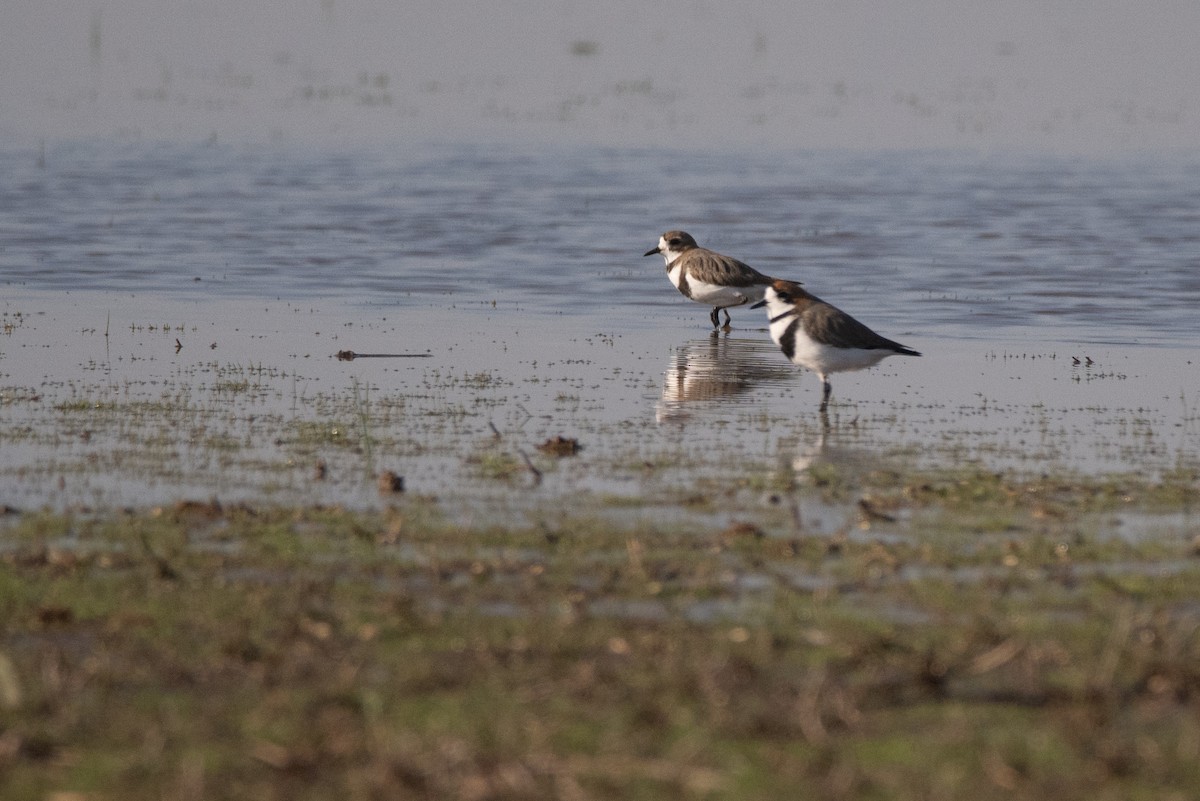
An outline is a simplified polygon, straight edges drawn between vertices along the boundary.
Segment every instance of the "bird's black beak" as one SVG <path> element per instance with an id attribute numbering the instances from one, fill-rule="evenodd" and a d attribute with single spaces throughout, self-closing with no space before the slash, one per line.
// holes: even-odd
<path id="1" fill-rule="evenodd" d="M 644 257 L 659 254 L 661 251 L 659 247 L 656 247 L 643 254 Z"/>
<path id="2" fill-rule="evenodd" d="M 762 307 L 766 305 L 767 302 L 766 299 L 754 304 L 749 308 L 753 309 L 757 309 Z"/>

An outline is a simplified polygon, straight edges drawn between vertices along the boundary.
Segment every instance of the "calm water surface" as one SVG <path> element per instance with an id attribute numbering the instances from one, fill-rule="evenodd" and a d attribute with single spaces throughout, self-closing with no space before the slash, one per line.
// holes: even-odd
<path id="1" fill-rule="evenodd" d="M 0 152 L 0 384 L 8 423 L 28 433 L 5 440 L 0 503 L 147 503 L 206 493 L 342 498 L 360 478 L 363 454 L 313 446 L 299 458 L 276 432 L 257 442 L 254 426 L 354 421 L 351 397 L 395 405 L 397 432 L 377 431 L 375 461 L 397 465 L 417 492 L 511 495 L 512 486 L 478 480 L 495 428 L 517 454 L 560 432 L 589 440 L 583 456 L 554 471 L 538 492 L 644 494 L 719 479 L 723 462 L 769 471 L 840 453 L 868 454 L 884 446 L 958 464 L 1027 469 L 1166 469 L 1196 460 L 1200 283 L 1200 158 L 1112 161 L 940 153 L 742 153 L 425 146 L 382 152 L 77 143 L 37 152 Z M 640 257 L 668 227 L 686 228 L 704 244 L 806 285 L 926 357 L 890 360 L 874 371 L 834 378 L 840 428 L 825 436 L 815 421 L 816 378 L 790 369 L 768 340 L 758 312 L 735 310 L 732 335 L 709 336 L 706 309 L 683 300 L 666 281 L 660 260 Z M 198 446 L 196 431 L 182 433 L 172 476 L 141 475 L 132 459 L 71 482 L 89 460 L 102 463 L 137 427 L 100 419 L 87 431 L 66 430 L 62 409 L 120 401 L 157 402 L 185 386 L 200 429 L 240 443 L 258 459 L 345 460 L 345 469 L 314 490 L 310 461 L 299 462 L 286 480 L 257 473 L 251 458 L 223 463 Z M 335 361 L 343 347 L 362 353 L 420 352 L 425 359 Z M 628 464 L 666 459 L 694 465 L 648 479 Z"/>
<path id="2" fill-rule="evenodd" d="M 885 330 L 988 339 L 1004 328 L 1090 341 L 1192 345 L 1200 328 L 1200 160 L 1110 161 L 907 153 L 714 154 L 636 150 L 520 150 L 448 146 L 347 153 L 169 146 L 78 145 L 52 146 L 40 166 L 36 152 L 0 152 L 0 291 L 75 289 L 146 292 L 211 302 L 230 297 L 277 297 L 387 306 L 504 301 L 531 313 L 604 312 L 615 321 L 675 310 L 680 302 L 662 283 L 662 269 L 639 257 L 667 227 L 686 227 L 705 245 L 734 254 L 768 272 L 796 279 Z"/>

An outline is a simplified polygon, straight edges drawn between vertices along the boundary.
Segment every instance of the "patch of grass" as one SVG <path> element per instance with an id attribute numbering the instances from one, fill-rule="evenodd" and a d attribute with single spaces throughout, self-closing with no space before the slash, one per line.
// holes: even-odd
<path id="1" fill-rule="evenodd" d="M 1172 487 L 1121 479 L 1032 481 L 991 474 L 880 473 L 846 483 L 843 497 L 870 496 L 877 515 L 860 519 L 856 534 L 797 531 L 777 509 L 734 526 L 610 520 L 561 510 L 550 524 L 456 523 L 414 498 L 380 512 L 191 503 L 128 513 L 12 515 L 0 525 L 0 654 L 11 668 L 0 733 L 0 795 L 38 800 L 58 791 L 140 798 L 248 797 L 651 798 L 887 797 L 1068 798 L 1187 797 L 1200 784 L 1200 564 L 1189 539 L 1139 541 L 1093 535 L 1109 507 L 1147 515 L 1195 488 L 1174 475 Z M 526 469 L 497 450 L 495 477 Z M 822 487 L 795 489 L 801 506 L 821 497 Z M 990 519 L 1009 521 L 998 534 L 979 523 Z M 874 536 L 880 525 L 905 537 Z"/>
<path id="2" fill-rule="evenodd" d="M 525 463 L 515 454 L 503 449 L 493 448 L 487 448 L 468 458 L 467 462 L 478 476 L 485 479 L 506 481 L 513 480 L 527 470 Z"/>
<path id="3" fill-rule="evenodd" d="M 348 423 L 342 424 L 326 421 L 307 421 L 301 420 L 291 424 L 290 428 L 294 434 L 296 443 L 303 446 L 326 446 L 331 445 L 342 447 L 357 448 L 358 439 L 354 434 L 356 426 Z"/>

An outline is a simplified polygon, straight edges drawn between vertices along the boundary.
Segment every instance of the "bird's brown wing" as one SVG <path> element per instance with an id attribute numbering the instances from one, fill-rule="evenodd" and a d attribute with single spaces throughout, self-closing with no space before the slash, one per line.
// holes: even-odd
<path id="1" fill-rule="evenodd" d="M 704 249 L 697 249 L 688 254 L 693 261 L 689 266 L 689 271 L 695 274 L 709 273 L 718 277 L 717 283 L 729 286 L 745 287 L 772 283 L 773 279 L 763 274 L 746 264 L 733 258 Z"/>
<path id="2" fill-rule="evenodd" d="M 822 301 L 812 303 L 803 313 L 802 318 L 805 332 L 813 339 L 821 343 L 844 348 L 883 349 L 901 352 L 909 350 L 896 342 L 881 336 L 851 316 Z"/>

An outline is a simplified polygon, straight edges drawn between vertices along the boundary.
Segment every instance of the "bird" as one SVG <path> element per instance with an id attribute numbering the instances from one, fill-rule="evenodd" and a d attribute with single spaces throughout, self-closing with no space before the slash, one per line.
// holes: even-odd
<path id="1" fill-rule="evenodd" d="M 808 292 L 798 283 L 782 280 L 776 280 L 766 288 L 763 299 L 751 308 L 767 307 L 770 335 L 791 362 L 816 372 L 824 387 L 819 411 L 826 414 L 831 391 L 829 374 L 868 368 L 891 355 L 922 356 L 919 352 L 879 335 L 848 314 Z"/>
<path id="2" fill-rule="evenodd" d="M 775 280 L 738 260 L 700 247 L 690 234 L 679 230 L 671 230 L 661 235 L 658 245 L 645 253 L 643 257 L 660 254 L 664 257 L 668 278 L 684 296 L 696 302 L 713 306 L 710 318 L 714 329 L 720 328 L 719 312 L 724 311 L 726 329 L 730 328 L 730 315 L 726 309 L 762 300 L 767 287 Z"/>

